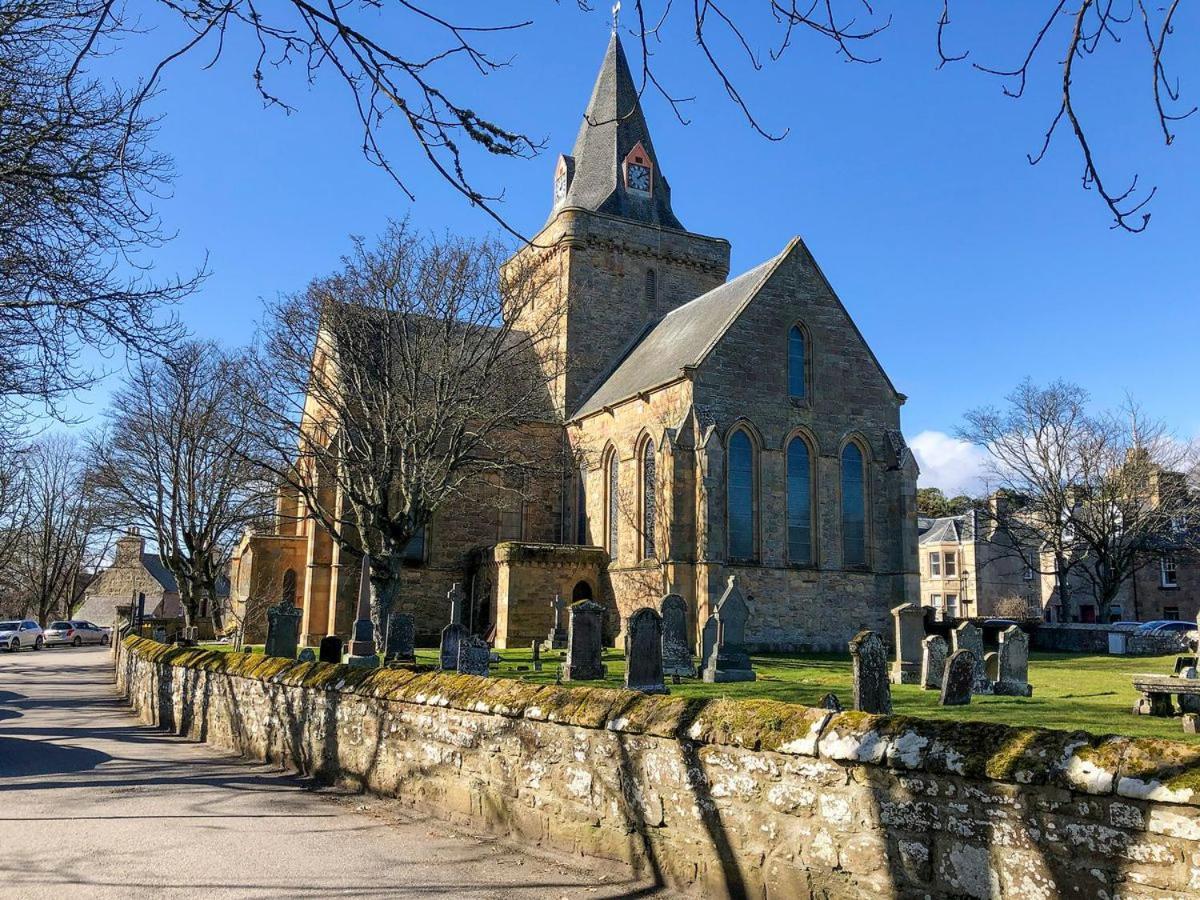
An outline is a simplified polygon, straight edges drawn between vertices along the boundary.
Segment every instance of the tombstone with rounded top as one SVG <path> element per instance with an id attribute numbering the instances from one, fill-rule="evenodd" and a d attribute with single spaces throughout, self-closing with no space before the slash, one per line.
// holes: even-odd
<path id="1" fill-rule="evenodd" d="M 878 634 L 869 630 L 859 632 L 849 643 L 853 666 L 853 708 L 858 711 L 877 714 L 891 714 L 892 710 L 886 651 L 882 640 Z"/>
<path id="2" fill-rule="evenodd" d="M 946 663 L 938 705 L 965 705 L 970 703 L 976 678 L 977 662 L 971 650 L 961 649 L 951 653 Z"/>
<path id="3" fill-rule="evenodd" d="M 296 660 L 303 662 L 313 662 L 317 661 L 317 657 L 315 651 L 310 647 L 305 647 L 300 650 Z"/>
<path id="4" fill-rule="evenodd" d="M 921 674 L 921 683 L 923 688 L 927 690 L 940 690 L 947 656 L 947 644 L 944 638 L 939 635 L 930 635 L 923 640 L 923 648 Z"/>
<path id="5" fill-rule="evenodd" d="M 1013 625 L 1001 632 L 998 656 L 998 672 L 995 681 L 995 693 L 1010 696 L 1032 696 L 1032 689 L 1028 682 L 1029 637 L 1020 627 Z"/>
<path id="6" fill-rule="evenodd" d="M 658 612 L 649 607 L 642 607 L 630 616 L 625 631 L 625 651 L 626 657 L 625 688 L 646 693 L 667 693 L 664 678 L 663 649 L 663 622 Z"/>
<path id="7" fill-rule="evenodd" d="M 692 677 L 696 675 L 687 634 L 687 618 L 686 603 L 680 595 L 672 593 L 663 597 L 660 606 L 662 622 L 662 662 L 664 674 L 677 676 Z"/>
<path id="8" fill-rule="evenodd" d="M 989 694 L 993 693 L 991 683 L 987 677 L 985 669 L 985 659 L 982 630 L 970 622 L 964 622 L 952 631 L 953 651 L 968 650 L 972 655 L 972 660 L 975 667 L 974 682 L 972 686 L 972 693 L 979 694 Z"/>
<path id="9" fill-rule="evenodd" d="M 602 648 L 604 607 L 593 601 L 584 599 L 571 604 L 568 608 L 568 629 L 567 658 L 561 669 L 562 681 L 600 680 L 606 676 L 606 668 L 602 661 Z"/>

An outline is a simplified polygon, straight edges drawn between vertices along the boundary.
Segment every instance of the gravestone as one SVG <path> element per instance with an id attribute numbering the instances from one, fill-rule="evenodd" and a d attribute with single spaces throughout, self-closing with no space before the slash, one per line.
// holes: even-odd
<path id="1" fill-rule="evenodd" d="M 555 650 L 567 648 L 568 636 L 567 626 L 563 614 L 567 606 L 557 593 L 550 604 L 553 610 L 553 623 L 546 639 L 543 643 L 542 648 L 548 650 Z"/>
<path id="2" fill-rule="evenodd" d="M 340 638 L 335 635 L 329 635 L 321 640 L 319 647 L 318 658 L 320 662 L 340 664 L 342 660 L 342 642 Z"/>
<path id="3" fill-rule="evenodd" d="M 286 599 L 277 605 L 269 608 L 267 612 L 268 623 L 264 651 L 264 655 L 270 657 L 295 658 L 299 639 L 299 633 L 302 611 L 296 608 L 293 603 Z"/>
<path id="4" fill-rule="evenodd" d="M 703 680 L 707 683 L 717 683 L 751 681 L 757 680 L 745 644 L 745 628 L 750 613 L 736 582 L 736 576 L 729 576 L 726 590 L 717 605 L 714 615 L 716 622 L 716 643 L 703 670 Z"/>
<path id="5" fill-rule="evenodd" d="M 837 713 L 843 712 L 843 707 L 838 697 L 833 692 L 829 692 L 822 698 L 818 704 L 819 708 Z"/>
<path id="6" fill-rule="evenodd" d="M 716 646 L 718 627 L 715 615 L 709 615 L 702 630 L 700 644 L 700 664 L 702 670 L 708 668 Z"/>
<path id="7" fill-rule="evenodd" d="M 953 651 L 967 650 L 971 652 L 975 670 L 974 682 L 972 686 L 972 693 L 979 694 L 993 694 L 992 686 L 986 675 L 983 640 L 982 631 L 976 626 L 969 622 L 965 622 L 952 631 Z"/>
<path id="8" fill-rule="evenodd" d="M 924 689 L 940 690 L 947 656 L 947 645 L 945 639 L 938 635 L 932 635 L 925 638 L 923 642 L 923 649 L 921 675 L 921 684 Z"/>
<path id="9" fill-rule="evenodd" d="M 371 595 L 370 574 L 371 564 L 369 554 L 364 554 L 361 563 L 360 582 L 355 621 L 352 627 L 352 634 L 348 649 L 346 663 L 352 667 L 367 668 L 374 668 L 379 665 L 378 650 L 375 639 L 374 626 L 371 616 Z"/>
<path id="10" fill-rule="evenodd" d="M 540 657 L 540 642 L 536 639 L 531 642 L 531 645 L 533 671 L 538 672 L 542 671 L 542 665 Z"/>
<path id="11" fill-rule="evenodd" d="M 922 643 L 925 634 L 924 613 L 921 607 L 910 603 L 905 603 L 891 610 L 894 626 L 894 645 L 895 657 L 891 671 L 891 681 L 896 684 L 917 684 L 921 681 Z"/>
<path id="12" fill-rule="evenodd" d="M 606 674 L 606 668 L 602 661 L 602 634 L 604 607 L 590 600 L 579 600 L 568 607 L 568 627 L 567 658 L 561 669 L 562 681 L 602 680 Z"/>
<path id="13" fill-rule="evenodd" d="M 450 606 L 450 622 L 441 631 L 439 665 L 442 670 L 458 670 L 459 647 L 462 640 L 469 636 L 469 631 L 462 623 L 462 607 L 464 596 L 459 583 L 454 583 L 447 595 Z"/>
<path id="14" fill-rule="evenodd" d="M 971 650 L 961 649 L 952 653 L 947 660 L 939 700 L 939 705 L 965 705 L 970 703 L 974 685 L 976 680 L 977 662 Z"/>
<path id="15" fill-rule="evenodd" d="M 663 657 L 664 625 L 661 615 L 650 607 L 643 607 L 634 612 L 628 621 L 625 631 L 625 653 L 626 659 L 625 688 L 646 693 L 668 693 L 664 681 L 664 661 Z"/>
<path id="16" fill-rule="evenodd" d="M 995 689 L 995 684 L 999 678 L 999 656 L 998 652 L 986 652 L 984 658 L 984 667 L 986 676 L 989 683 L 993 685 L 993 692 Z"/>
<path id="17" fill-rule="evenodd" d="M 317 656 L 314 650 L 310 647 L 301 648 L 297 658 L 301 662 L 313 662 L 317 661 Z"/>
<path id="18" fill-rule="evenodd" d="M 392 662 L 415 662 L 415 624 L 413 616 L 409 614 L 393 612 L 389 618 L 386 637 L 385 654 L 385 660 Z"/>
<path id="19" fill-rule="evenodd" d="M 892 709 L 886 652 L 883 642 L 876 632 L 865 630 L 858 633 L 849 643 L 853 666 L 853 706 L 856 711 L 878 714 L 891 714 Z"/>
<path id="20" fill-rule="evenodd" d="M 165 628 L 156 626 L 152 631 L 153 640 L 154 640 L 160 643 L 167 643 L 167 632 Z"/>
<path id="21" fill-rule="evenodd" d="M 457 645 L 458 654 L 456 664 L 456 669 L 459 674 L 482 676 L 486 677 L 489 673 L 490 649 L 485 641 L 478 637 L 468 634 L 462 636 Z"/>
<path id="22" fill-rule="evenodd" d="M 668 594 L 661 600 L 662 640 L 661 651 L 663 672 L 667 675 L 694 677 L 696 673 L 692 658 L 687 632 L 686 602 L 679 594 Z"/>
<path id="23" fill-rule="evenodd" d="M 1032 696 L 1032 689 L 1028 682 L 1028 665 L 1029 639 L 1025 632 L 1017 626 L 1011 626 L 1001 632 L 998 659 L 998 671 L 994 687 L 995 693 L 1012 696 Z"/>

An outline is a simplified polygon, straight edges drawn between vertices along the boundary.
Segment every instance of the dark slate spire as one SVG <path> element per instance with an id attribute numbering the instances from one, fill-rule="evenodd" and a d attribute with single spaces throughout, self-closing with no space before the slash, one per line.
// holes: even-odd
<path id="1" fill-rule="evenodd" d="M 569 180 L 565 197 L 555 203 L 555 211 L 564 206 L 575 206 L 638 221 L 682 230 L 682 225 L 671 210 L 669 187 L 662 173 L 640 105 L 640 101 L 619 37 L 613 33 L 574 146 L 573 155 L 560 163 L 560 171 L 564 169 Z M 650 162 L 650 188 L 649 193 L 626 188 L 625 164 L 639 144 Z"/>

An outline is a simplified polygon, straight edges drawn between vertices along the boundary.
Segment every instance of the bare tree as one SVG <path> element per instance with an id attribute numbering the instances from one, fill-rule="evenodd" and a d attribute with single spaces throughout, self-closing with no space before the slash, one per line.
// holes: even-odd
<path id="1" fill-rule="evenodd" d="M 1070 610 L 1072 583 L 1086 584 L 1105 619 L 1123 587 L 1141 567 L 1175 549 L 1195 549 L 1200 501 L 1186 474 L 1194 468 L 1194 449 L 1171 438 L 1164 424 L 1147 420 L 1133 403 L 1116 412 L 1090 412 L 1084 389 L 1059 381 L 1042 388 L 1026 381 L 1009 396 L 1007 409 L 981 408 L 968 413 L 960 436 L 984 448 L 990 454 L 989 473 L 1003 500 L 979 507 L 994 529 L 992 544 L 1041 572 L 1043 553 L 1049 560 L 1063 606 Z"/>
<path id="2" fill-rule="evenodd" d="M 107 428 L 92 441 L 94 481 L 108 524 L 116 530 L 135 525 L 154 536 L 164 565 L 176 577 L 188 627 L 197 623 L 204 598 L 214 617 L 218 606 L 218 590 L 233 548 L 246 526 L 262 522 L 272 513 L 272 486 L 248 458 L 252 437 L 248 424 L 252 406 L 236 388 L 234 376 L 239 360 L 210 343 L 191 341 L 181 346 L 174 360 L 142 359 L 131 371 L 129 381 L 114 394 L 107 417 Z"/>
<path id="3" fill-rule="evenodd" d="M 0 5 L 0 431 L 18 431 L 24 409 L 37 403 L 60 415 L 59 400 L 94 381 L 97 357 L 131 345 L 158 351 L 179 336 L 178 324 L 158 314 L 195 287 L 198 278 L 152 280 L 144 252 L 161 245 L 164 233 L 150 204 L 171 173 L 168 161 L 148 148 L 154 124 L 139 112 L 138 99 L 86 74 L 88 64 L 121 34 L 117 23 L 105 17 L 99 0 L 13 0 Z"/>
<path id="4" fill-rule="evenodd" d="M 552 427 L 549 386 L 561 367 L 553 327 L 562 309 L 545 286 L 557 271 L 520 256 L 500 271 L 508 249 L 498 242 L 424 238 L 402 223 L 392 223 L 374 246 L 360 239 L 338 273 L 313 282 L 306 292 L 270 304 L 253 385 L 244 392 L 257 400 L 254 420 L 262 424 L 260 458 L 303 503 L 299 515 L 309 515 L 352 555 L 370 553 L 373 612 L 383 622 L 399 598 L 406 550 L 447 502 L 479 493 L 521 495 L 545 466 L 560 466 L 561 430 Z"/>

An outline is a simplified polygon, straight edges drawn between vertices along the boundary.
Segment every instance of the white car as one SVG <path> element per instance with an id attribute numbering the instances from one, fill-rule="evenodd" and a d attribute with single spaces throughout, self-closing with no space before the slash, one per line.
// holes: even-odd
<path id="1" fill-rule="evenodd" d="M 98 644 L 107 645 L 110 639 L 109 634 L 99 626 L 84 620 L 64 620 L 51 623 L 44 633 L 45 646 L 80 646 L 84 644 Z"/>
<path id="2" fill-rule="evenodd" d="M 13 652 L 29 647 L 35 650 L 41 650 L 45 642 L 43 631 L 36 621 L 28 620 L 12 620 L 0 622 L 0 648 Z"/>

